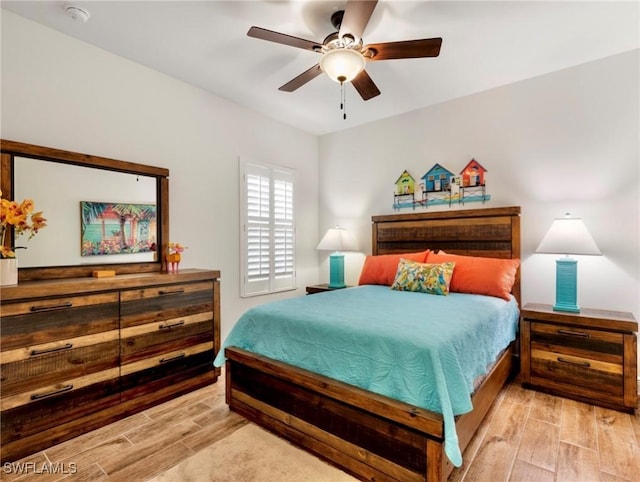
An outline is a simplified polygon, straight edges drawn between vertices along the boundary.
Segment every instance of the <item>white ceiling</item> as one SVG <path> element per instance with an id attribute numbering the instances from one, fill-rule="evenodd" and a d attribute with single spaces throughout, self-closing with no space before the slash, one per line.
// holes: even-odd
<path id="1" fill-rule="evenodd" d="M 370 43 L 437 37 L 444 38 L 440 55 L 436 58 L 379 61 L 368 63 L 367 71 L 383 93 L 364 103 L 351 85 L 347 86 L 347 120 L 343 120 L 339 107 L 340 86 L 322 75 L 292 93 L 280 92 L 279 87 L 318 62 L 317 53 L 247 37 L 246 32 L 253 25 L 318 42 L 334 30 L 329 21 L 331 12 L 345 8 L 345 0 L 307 1 L 74 1 L 2 1 L 2 8 L 194 85 L 283 122 L 317 135 L 336 131 L 576 65 L 640 47 L 640 2 L 546 1 L 379 1 L 363 36 L 365 44 Z M 89 11 L 92 17 L 85 23 L 69 18 L 64 7 L 71 3 Z"/>

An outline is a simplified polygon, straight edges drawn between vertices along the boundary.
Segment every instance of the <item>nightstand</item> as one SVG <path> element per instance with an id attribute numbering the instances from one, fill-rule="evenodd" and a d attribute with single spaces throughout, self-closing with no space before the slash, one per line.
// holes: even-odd
<path id="1" fill-rule="evenodd" d="M 582 309 L 580 313 L 569 313 L 554 311 L 551 305 L 539 304 L 526 304 L 521 310 L 520 340 L 521 344 L 521 374 L 523 386 L 610 408 L 632 413 L 637 405 L 637 338 L 638 324 L 631 313 L 590 309 Z"/>
<path id="2" fill-rule="evenodd" d="M 317 284 L 319 285 L 315 285 L 307 286 L 306 289 L 307 294 L 313 294 L 323 292 L 330 291 L 338 289 L 344 289 L 342 288 L 331 288 L 326 284 Z"/>

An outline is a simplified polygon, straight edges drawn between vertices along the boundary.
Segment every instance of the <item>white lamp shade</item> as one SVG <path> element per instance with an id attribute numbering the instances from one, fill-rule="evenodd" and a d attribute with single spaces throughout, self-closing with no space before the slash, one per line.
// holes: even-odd
<path id="1" fill-rule="evenodd" d="M 345 48 L 337 48 L 339 49 L 330 50 L 324 53 L 320 61 L 320 67 L 331 79 L 337 82 L 349 82 L 359 74 L 365 67 L 366 62 L 362 54 L 356 50 Z"/>
<path id="2" fill-rule="evenodd" d="M 581 219 L 566 217 L 564 218 L 556 218 L 536 250 L 536 253 L 558 254 L 591 255 L 601 255 L 601 252 Z"/>
<path id="3" fill-rule="evenodd" d="M 338 251 L 354 251 L 358 250 L 356 238 L 347 230 L 339 227 L 330 228 L 325 234 L 317 246 L 317 250 Z"/>

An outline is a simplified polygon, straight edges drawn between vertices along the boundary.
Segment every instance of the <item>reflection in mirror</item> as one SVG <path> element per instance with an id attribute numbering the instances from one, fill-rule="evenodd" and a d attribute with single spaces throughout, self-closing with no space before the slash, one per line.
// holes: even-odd
<path id="1" fill-rule="evenodd" d="M 81 201 L 130 204 L 156 204 L 157 197 L 155 177 L 103 170 L 98 171 L 87 167 L 16 156 L 14 167 L 14 199 L 20 200 L 28 198 L 34 201 L 36 211 L 42 211 L 48 226 L 27 242 L 26 236 L 16 237 L 15 245 L 28 248 L 18 252 L 18 263 L 21 268 L 36 267 L 151 262 L 156 261 L 156 252 L 81 256 Z M 105 229 L 105 241 L 118 236 L 117 227 Z M 156 224 L 149 227 L 148 238 L 152 241 L 158 238 Z"/>

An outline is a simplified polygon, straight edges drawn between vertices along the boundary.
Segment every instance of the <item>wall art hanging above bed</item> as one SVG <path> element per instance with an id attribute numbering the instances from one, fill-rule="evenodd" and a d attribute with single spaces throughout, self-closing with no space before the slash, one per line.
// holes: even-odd
<path id="1" fill-rule="evenodd" d="M 484 202 L 490 200 L 491 196 L 486 191 L 486 170 L 477 160 L 473 159 L 457 174 L 438 163 L 434 164 L 420 179 L 419 184 L 406 169 L 395 182 L 395 187 L 393 207 L 396 211 L 402 208 L 414 208 L 418 206 L 446 205 L 463 204 L 470 202 Z"/>

